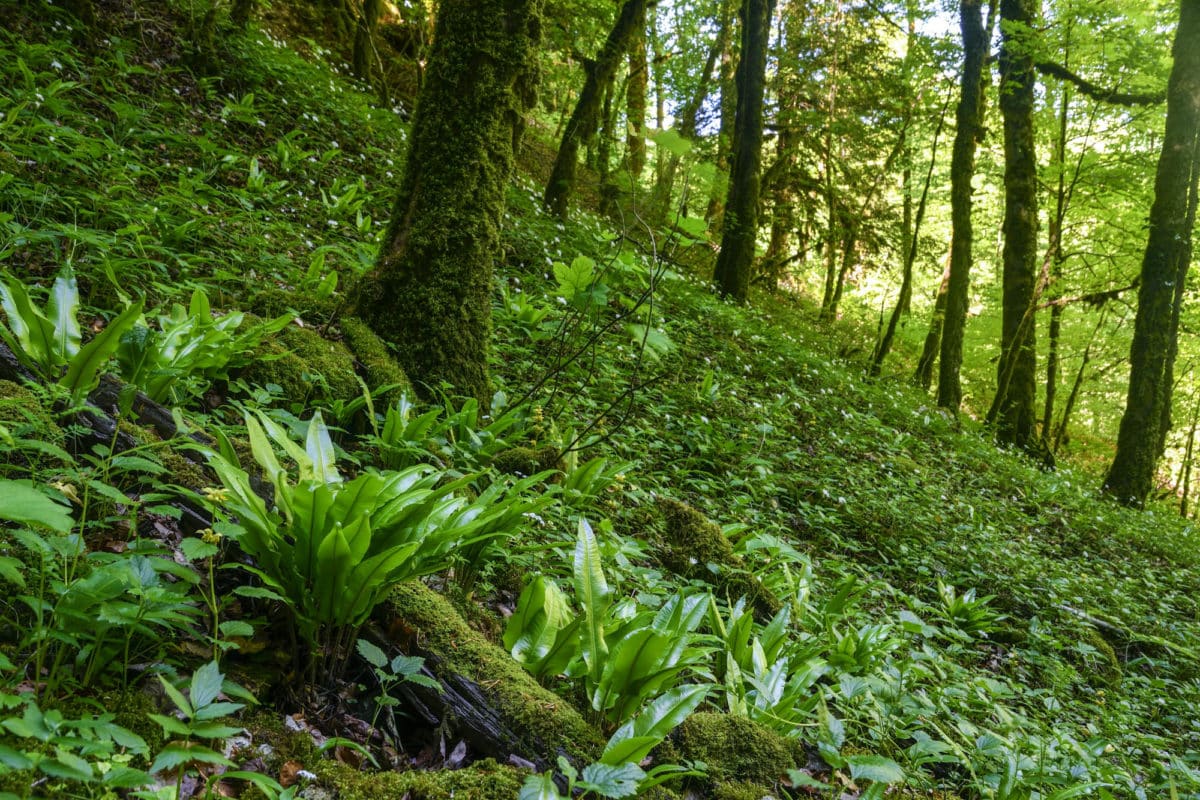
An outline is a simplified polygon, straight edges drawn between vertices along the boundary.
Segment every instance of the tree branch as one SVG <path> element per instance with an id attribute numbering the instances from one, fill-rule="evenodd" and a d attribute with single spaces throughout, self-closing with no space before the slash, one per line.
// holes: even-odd
<path id="1" fill-rule="evenodd" d="M 1125 106 L 1137 106 L 1156 105 L 1166 102 L 1166 90 L 1151 93 L 1140 93 L 1120 92 L 1114 89 L 1108 89 L 1097 85 L 1059 64 L 1052 62 L 1036 62 L 1036 69 L 1044 75 L 1055 77 L 1073 84 L 1081 92 L 1098 101 Z"/>

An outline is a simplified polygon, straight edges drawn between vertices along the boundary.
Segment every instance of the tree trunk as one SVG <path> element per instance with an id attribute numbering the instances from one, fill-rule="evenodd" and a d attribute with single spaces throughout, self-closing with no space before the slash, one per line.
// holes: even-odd
<path id="1" fill-rule="evenodd" d="M 889 353 L 902 316 L 909 313 L 912 294 L 913 274 L 918 248 L 920 231 L 927 205 L 928 196 L 936 161 L 938 144 L 945 121 L 949 100 L 942 110 L 932 141 L 930 159 L 921 194 L 914 217 L 909 221 L 911 200 L 907 195 L 911 178 L 906 176 L 911 172 L 911 164 L 906 166 L 905 229 L 904 241 L 905 245 L 903 272 L 899 296 L 884 333 L 874 353 L 869 373 L 870 377 L 877 377 L 881 372 L 883 362 Z M 946 295 L 943 290 L 938 296 L 938 302 Z M 931 377 L 932 352 L 929 361 L 929 373 Z M 923 385 L 928 388 L 930 378 Z M 938 334 L 940 338 L 940 323 Z"/>
<path id="2" fill-rule="evenodd" d="M 935 301 L 929 329 L 924 342 L 923 350 L 913 377 L 914 383 L 926 391 L 930 389 L 933 379 L 933 370 L 939 355 L 949 290 L 950 274 L 950 258 L 946 257 L 946 264 Z"/>
<path id="3" fill-rule="evenodd" d="M 983 90 L 985 77 L 984 69 L 988 48 L 994 4 L 989 8 L 988 25 L 984 24 L 981 0 L 961 0 L 960 16 L 964 53 L 960 100 L 956 112 L 957 128 L 952 152 L 951 179 L 952 225 L 951 252 L 945 314 L 942 326 L 937 403 L 957 412 L 962 400 L 960 374 L 966 317 L 969 300 L 969 277 L 972 261 L 972 180 L 974 175 L 976 145 L 982 135 Z"/>
<path id="4" fill-rule="evenodd" d="M 442 0 L 428 74 L 417 104 L 404 177 L 376 264 L 364 281 L 357 304 L 361 315 L 380 336 L 396 345 L 398 361 L 427 398 L 447 383 L 460 393 L 478 398 L 486 409 L 490 400 L 486 358 L 489 339 L 492 260 L 500 248 L 499 235 L 521 117 L 534 101 L 536 47 L 540 38 L 541 0 Z"/>
<path id="5" fill-rule="evenodd" d="M 998 366 L 997 441 L 1032 451 L 1036 438 L 1036 329 L 1033 305 L 1037 275 L 1038 189 L 1033 117 L 1035 78 L 1032 53 L 1032 33 L 1040 15 L 1040 0 L 1000 0 L 1003 40 L 1000 56 L 1000 105 L 1003 117 L 1005 153 L 1005 198 L 1003 268 L 1003 297 L 1001 355 Z"/>
<path id="6" fill-rule="evenodd" d="M 712 76 L 718 60 L 727 49 L 733 26 L 734 8 L 733 0 L 720 0 L 718 15 L 718 31 L 700 74 L 696 91 L 682 108 L 679 116 L 678 131 L 681 137 L 689 141 L 694 141 L 697 135 L 699 112 L 711 90 Z M 671 198 L 675 179 L 681 159 L 678 155 L 671 153 L 666 157 L 664 167 L 658 171 L 652 196 L 651 207 L 654 217 L 659 220 L 667 220 L 671 210 Z"/>
<path id="7" fill-rule="evenodd" d="M 758 228 L 758 213 L 767 43 L 773 0 L 744 0 L 741 11 L 742 27 L 742 46 L 736 77 L 738 99 L 735 124 L 733 158 L 723 226 L 722 242 L 714 273 L 713 281 L 721 295 L 743 303 L 747 299 Z"/>
<path id="8" fill-rule="evenodd" d="M 1155 199 L 1150 212 L 1148 245 L 1143 258 L 1133 341 L 1130 352 L 1131 370 L 1126 407 L 1121 421 L 1115 457 L 1102 488 L 1120 502 L 1141 507 L 1152 488 L 1169 402 L 1169 358 L 1178 324 L 1173 318 L 1176 307 L 1176 288 L 1185 280 L 1191 252 L 1190 197 L 1196 174 L 1196 139 L 1200 131 L 1200 46 L 1200 0 L 1181 0 L 1181 14 L 1173 51 L 1174 62 L 1168 85 L 1168 108 L 1165 134 L 1155 182 Z"/>
<path id="9" fill-rule="evenodd" d="M 567 124 L 543 198 L 543 203 L 547 210 L 563 219 L 567 218 L 571 193 L 573 192 L 580 146 L 591 139 L 597 131 L 605 87 L 611 83 L 622 58 L 627 50 L 639 20 L 644 23 L 647 0 L 626 0 L 605 42 L 590 69 L 586 70 L 585 82 L 572 115 Z"/>
<path id="10" fill-rule="evenodd" d="M 643 5 L 640 18 L 636 21 L 629 53 L 629 75 L 626 93 L 626 112 L 628 120 L 627 151 L 626 163 L 634 186 L 640 180 L 645 168 L 646 160 L 645 122 L 647 110 L 647 99 L 649 68 L 647 57 L 646 36 L 647 19 L 645 7 Z"/>
<path id="11" fill-rule="evenodd" d="M 720 55 L 719 83 L 720 87 L 720 123 L 717 140 L 716 170 L 705 218 L 714 228 L 723 223 L 724 202 L 728 188 L 720 178 L 730 174 L 730 164 L 738 104 L 738 89 L 735 74 L 739 62 L 735 55 L 735 38 L 732 34 L 734 16 L 731 9 L 729 17 L 729 27 L 731 31 L 727 37 Z"/>
<path id="12" fill-rule="evenodd" d="M 1051 287 L 1060 276 L 1064 259 L 1062 239 L 1067 203 L 1066 166 L 1066 140 L 1068 133 L 1068 116 L 1071 92 L 1063 85 L 1060 100 L 1058 127 L 1058 136 L 1055 146 L 1055 161 L 1058 171 L 1057 187 L 1055 197 L 1055 212 L 1050 221 L 1050 236 L 1053 248 L 1053 270 L 1051 276 Z M 1050 445 L 1060 368 L 1060 341 L 1064 306 L 1058 302 L 1051 305 L 1048 333 L 1045 396 L 1041 437 L 1043 447 L 1048 449 Z M 1063 60 L 1069 65 L 1069 43 Z"/>
<path id="13" fill-rule="evenodd" d="M 356 77 L 365 82 L 371 83 L 371 57 L 374 51 L 374 35 L 383 4 L 382 0 L 363 0 L 361 14 L 357 21 L 352 56 L 352 63 Z"/>

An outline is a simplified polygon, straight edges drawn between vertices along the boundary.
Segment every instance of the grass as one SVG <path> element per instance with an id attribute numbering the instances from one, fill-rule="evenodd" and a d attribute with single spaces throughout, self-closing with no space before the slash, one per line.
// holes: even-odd
<path id="1" fill-rule="evenodd" d="M 970 419 L 952 420 L 902 380 L 866 381 L 861 347 L 871 334 L 852 325 L 823 329 L 806 298 L 760 294 L 744 309 L 714 299 L 703 279 L 712 254 L 706 246 L 677 247 L 580 211 L 566 226 L 539 211 L 539 186 L 520 175 L 511 189 L 495 298 L 494 380 L 506 400 L 528 403 L 518 445 L 579 445 L 559 463 L 576 493 L 549 510 L 488 564 L 472 598 L 456 596 L 450 579 L 436 583 L 486 630 L 492 609 L 511 601 L 524 573 L 545 571 L 569 586 L 573 519 L 584 513 L 594 522 L 614 590 L 652 605 L 690 581 L 667 574 L 655 553 L 665 529 L 655 498 L 687 502 L 724 527 L 736 553 L 791 610 L 795 647 L 830 664 L 819 686 L 824 708 L 790 731 L 848 777 L 852 755 L 881 754 L 904 766 L 910 786 L 974 797 L 1046 797 L 1080 784 L 1114 797 L 1200 796 L 1200 614 L 1195 588 L 1198 533 L 1164 507 L 1137 514 L 1100 498 L 1096 475 L 1069 464 L 1049 473 L 1016 454 L 999 451 Z M 264 285 L 310 292 L 314 257 L 349 286 L 371 261 L 401 167 L 406 121 L 327 63 L 328 53 L 310 44 L 308 59 L 263 31 L 219 39 L 220 52 L 200 59 L 185 46 L 189 18 L 169 6 L 125 18 L 93 53 L 74 45 L 69 20 L 47 5 L 34 15 L 10 5 L 0 12 L 0 265 L 28 282 L 46 282 L 64 261 L 74 265 L 94 317 L 109 317 L 134 292 L 162 305 L 204 285 L 220 308 L 245 308 Z M 587 298 L 567 294 L 554 271 L 582 254 L 602 275 Z M 259 675 L 269 697 L 287 675 L 247 649 L 230 670 Z M 238 431 L 236 410 L 199 404 L 182 411 L 193 423 Z M 4 475 L 61 481 L 69 469 L 12 459 Z M 234 384 L 227 395 L 246 403 L 286 404 L 258 386 Z M 370 443 L 345 431 L 337 441 L 351 458 L 370 464 Z M 92 521 L 88 542 L 110 542 L 119 508 Z M 161 656 L 186 673 L 200 664 L 187 648 L 163 648 Z M 989 601 L 948 602 L 939 585 L 992 596 Z M 574 487 L 592 457 L 613 468 Z M 268 651 L 279 647 L 266 620 L 255 619 Z M 8 625 L 27 619 L 22 606 L 3 606 Z M 2 695 L 15 708 L 19 672 Z M 550 686 L 579 702 L 566 682 Z"/>

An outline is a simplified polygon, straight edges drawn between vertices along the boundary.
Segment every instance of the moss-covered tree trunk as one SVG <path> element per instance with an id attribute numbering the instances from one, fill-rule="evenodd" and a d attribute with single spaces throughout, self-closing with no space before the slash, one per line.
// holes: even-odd
<path id="1" fill-rule="evenodd" d="M 645 169 L 647 154 L 644 128 L 646 119 L 649 70 L 646 42 L 646 31 L 647 25 L 646 10 L 643 5 L 640 18 L 636 20 L 629 49 L 628 64 L 629 76 L 626 91 L 626 113 L 629 127 L 627 137 L 626 165 L 635 185 L 640 179 Z"/>
<path id="2" fill-rule="evenodd" d="M 744 0 L 741 10 L 742 30 L 742 47 L 736 75 L 738 95 L 729 188 L 725 208 L 721 246 L 714 272 L 713 282 L 721 295 L 743 302 L 747 299 L 758 230 L 758 213 L 767 45 L 773 0 Z"/>
<path id="3" fill-rule="evenodd" d="M 543 203 L 547 210 L 564 219 L 568 216 L 570 197 L 574 188 L 580 146 L 595 135 L 599 125 L 605 88 L 610 85 L 640 21 L 644 31 L 647 0 L 626 0 L 598 56 L 586 71 L 585 83 L 571 117 L 566 126 L 543 197 Z"/>
<path id="4" fill-rule="evenodd" d="M 1035 80 L 1031 35 L 1040 16 L 1039 0 L 1002 0 L 1000 5 L 1003 35 L 1000 63 L 1001 84 L 1000 105 L 1003 117 L 1005 158 L 1005 194 L 1001 357 L 998 366 L 998 387 L 996 429 L 998 442 L 1032 450 L 1036 439 L 1036 345 L 1032 315 L 1037 278 L 1038 182 L 1033 116 Z"/>
<path id="5" fill-rule="evenodd" d="M 984 23 L 981 0 L 960 0 L 960 20 L 963 42 L 963 63 L 960 98 L 956 112 L 957 128 L 952 150 L 951 179 L 952 226 L 951 253 L 945 315 L 942 324 L 937 403 L 958 412 L 962 396 L 960 378 L 964 334 L 969 295 L 969 277 L 972 261 L 972 180 L 974 175 L 976 145 L 982 133 L 982 112 L 984 71 L 991 26 Z"/>
<path id="6" fill-rule="evenodd" d="M 360 15 L 357 20 L 352 55 L 352 64 L 356 77 L 366 82 L 371 82 L 371 62 L 375 47 L 374 40 L 375 32 L 382 9 L 383 0 L 363 0 Z"/>
<path id="7" fill-rule="evenodd" d="M 1193 218 L 1189 201 L 1197 176 L 1196 142 L 1200 132 L 1200 30 L 1200 0 L 1181 0 L 1181 14 L 1173 50 L 1174 62 L 1168 85 L 1168 106 L 1166 128 L 1155 180 L 1155 199 L 1150 212 L 1148 244 L 1143 258 L 1134 333 L 1130 354 L 1131 370 L 1126 407 L 1121 421 L 1115 457 L 1102 488 L 1119 501 L 1141 506 L 1152 489 L 1164 421 L 1168 418 L 1170 371 L 1169 357 L 1177 329 L 1176 287 L 1184 284 L 1190 259 Z"/>
<path id="8" fill-rule="evenodd" d="M 417 103 L 406 167 L 398 197 L 375 267 L 363 282 L 357 310 L 378 334 L 395 345 L 401 366 L 426 395 L 446 383 L 460 394 L 488 400 L 487 352 L 490 335 L 490 296 L 493 258 L 499 249 L 499 232 L 521 118 L 534 99 L 536 49 L 540 36 L 541 0 L 442 0 L 426 80 Z"/>

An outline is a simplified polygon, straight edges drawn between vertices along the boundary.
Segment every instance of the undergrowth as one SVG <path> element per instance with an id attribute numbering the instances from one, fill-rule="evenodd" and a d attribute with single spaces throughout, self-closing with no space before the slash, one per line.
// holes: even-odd
<path id="1" fill-rule="evenodd" d="M 535 574 L 575 595 L 560 614 L 590 620 L 582 589 L 599 576 L 612 602 L 595 603 L 596 625 L 657 642 L 679 608 L 707 610 L 678 626 L 690 649 L 667 682 L 629 690 L 637 702 L 616 701 L 579 628 L 566 637 L 580 652 L 540 680 L 579 708 L 612 748 L 636 738 L 644 701 L 668 685 L 708 686 L 704 708 L 749 718 L 813 756 L 776 764 L 777 792 L 802 797 L 899 783 L 971 797 L 1200 797 L 1200 619 L 1195 584 L 1197 532 L 1166 511 L 1131 512 L 1100 499 L 1095 476 L 1066 465 L 1051 473 L 996 447 L 971 421 L 950 419 L 924 395 L 896 381 L 867 381 L 849 345 L 861 331 L 821 329 L 804 298 L 761 294 L 745 309 L 717 301 L 705 284 L 712 251 L 697 230 L 689 240 L 580 213 L 567 225 L 541 212 L 539 187 L 522 175 L 512 185 L 494 294 L 493 404 L 482 420 L 451 397 L 440 410 L 381 399 L 395 387 L 320 401 L 329 427 L 314 452 L 356 477 L 374 469 L 441 470 L 463 497 L 496 499 L 511 484 L 540 495 L 521 523 L 454 553 L 454 569 L 434 581 L 499 642 L 495 609 L 511 607 Z M 73 268 L 95 331 L 137 298 L 164 309 L 204 288 L 215 310 L 248 310 L 262 288 L 284 289 L 348 312 L 348 289 L 371 262 L 402 168 L 405 116 L 340 75 L 309 42 L 310 60 L 262 30 L 223 37 L 202 62 L 185 45 L 187 16 L 169 4 L 124 17 L 92 51 L 75 45 L 72 19 L 47 5 L 0 9 L 0 265 L 27 285 L 48 287 L 65 264 Z M 200 722 L 196 694 L 213 703 L 222 683 L 217 661 L 291 713 L 286 649 L 268 574 L 214 569 L 239 534 L 231 523 L 189 530 L 177 500 L 204 509 L 222 503 L 215 476 L 205 497 L 182 487 L 165 454 L 193 453 L 198 445 L 147 437 L 136 451 L 69 449 L 72 417 L 55 397 L 44 400 L 58 417 L 4 416 L 5 479 L 33 481 L 56 510 L 31 520 L 9 514 L 0 579 L 37 600 L 5 599 L 0 653 L 5 719 L 0 764 L 42 772 L 39 793 L 66 792 L 77 755 L 100 786 L 116 765 L 137 771 L 190 742 L 234 736 Z M 278 467 L 262 448 L 249 454 L 242 405 L 267 415 L 276 444 L 325 427 L 299 419 L 277 387 L 228 374 L 205 397 L 187 396 L 178 420 L 218 448 L 227 491 L 254 462 Z M 175 745 L 128 732 L 128 719 L 48 730 L 41 709 L 138 685 L 160 686 L 133 668 L 148 663 L 160 672 L 186 722 L 160 723 Z M 691 506 L 729 540 L 721 558 L 670 571 L 662 500 Z M 748 610 L 728 589 L 745 572 L 776 602 Z M 371 632 L 358 609 L 330 662 L 350 661 L 354 634 Z M 666 786 L 702 785 L 703 767 L 684 763 Z M 556 769 L 592 792 L 603 769 L 575 775 L 571 763 Z M 86 623 L 97 614 L 113 620 L 108 639 Z M 83 606 L 77 582 L 107 586 Z M 30 794 L 24 771 L 0 791 Z M 386 751 L 373 721 L 363 746 Z M 182 758 L 167 762 L 182 780 L 193 767 Z M 337 319 L 325 319 L 318 333 L 337 340 Z M 362 715 L 388 718 L 395 698 Z M 670 765 L 672 742 L 664 742 L 654 763 Z"/>

